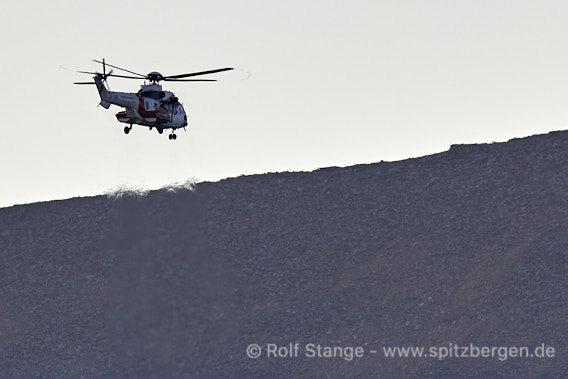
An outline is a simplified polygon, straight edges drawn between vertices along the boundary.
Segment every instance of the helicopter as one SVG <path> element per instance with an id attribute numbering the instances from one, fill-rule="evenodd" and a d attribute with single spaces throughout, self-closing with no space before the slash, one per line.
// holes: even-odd
<path id="1" fill-rule="evenodd" d="M 118 122 L 130 124 L 124 127 L 124 133 L 129 134 L 134 124 L 156 129 L 160 135 L 167 129 L 171 129 L 169 140 L 177 140 L 175 131 L 188 125 L 186 111 L 173 92 L 163 90 L 160 81 L 181 82 L 204 82 L 217 81 L 213 79 L 186 79 L 186 78 L 222 72 L 231 70 L 234 68 L 224 68 L 191 73 L 165 76 L 155 71 L 145 75 L 106 63 L 104 57 L 102 61 L 94 60 L 94 62 L 102 64 L 102 73 L 96 72 L 76 71 L 80 73 L 94 75 L 92 82 L 74 82 L 74 84 L 85 85 L 96 85 L 101 100 L 99 105 L 107 109 L 113 104 L 125 109 L 115 114 Z M 114 92 L 107 88 L 106 82 L 108 77 L 144 80 L 139 91 L 135 93 Z M 121 75 L 113 74 L 113 68 L 132 75 Z M 111 68 L 107 74 L 107 66 Z"/>

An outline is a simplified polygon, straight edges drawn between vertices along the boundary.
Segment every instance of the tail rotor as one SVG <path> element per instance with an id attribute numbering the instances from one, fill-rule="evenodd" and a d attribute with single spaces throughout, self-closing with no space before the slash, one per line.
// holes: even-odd
<path id="1" fill-rule="evenodd" d="M 107 79 L 109 76 L 115 76 L 113 75 L 113 71 L 112 67 L 108 73 L 106 71 L 106 67 L 107 65 L 104 58 L 102 58 L 102 61 L 94 60 L 93 61 L 97 63 L 101 63 L 103 67 L 103 73 L 97 72 L 78 71 L 76 72 L 95 75 L 100 76 L 101 79 L 104 84 L 107 88 L 109 90 L 111 89 L 110 88 L 108 84 Z M 74 84 L 96 84 L 94 81 L 92 82 L 74 82 Z"/>
<path id="2" fill-rule="evenodd" d="M 103 80 L 107 81 L 106 80 L 106 79 L 108 76 L 112 76 L 113 71 L 112 67 L 108 73 L 106 73 L 106 65 L 105 60 L 106 59 L 102 58 L 103 72 Z M 99 61 L 94 61 L 97 62 Z"/>

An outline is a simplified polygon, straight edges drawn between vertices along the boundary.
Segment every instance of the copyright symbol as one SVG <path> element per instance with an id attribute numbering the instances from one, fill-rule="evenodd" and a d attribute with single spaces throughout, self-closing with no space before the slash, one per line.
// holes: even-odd
<path id="1" fill-rule="evenodd" d="M 257 344 L 250 344 L 247 348 L 247 356 L 250 358 L 255 359 L 260 357 L 262 352 L 261 347 Z"/>

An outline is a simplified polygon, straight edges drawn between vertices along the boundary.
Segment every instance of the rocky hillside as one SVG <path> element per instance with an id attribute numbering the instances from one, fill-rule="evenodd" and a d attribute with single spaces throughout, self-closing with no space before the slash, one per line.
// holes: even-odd
<path id="1" fill-rule="evenodd" d="M 447 152 L 404 161 L 322 169 L 309 173 L 284 173 L 248 176 L 196 185 L 193 190 L 157 191 L 141 196 L 79 198 L 0 209 L 0 377 L 399 377 L 563 377 L 568 371 L 568 132 L 557 132 L 501 143 L 477 145 L 455 145 Z M 427 358 L 384 357 L 385 347 L 424 347 Z M 486 347 L 493 357 L 456 357 Z M 257 359 L 246 356 L 250 344 L 258 344 L 262 351 Z M 532 357 L 515 357 L 513 348 L 529 347 Z M 274 347 L 283 357 L 267 356 Z"/>

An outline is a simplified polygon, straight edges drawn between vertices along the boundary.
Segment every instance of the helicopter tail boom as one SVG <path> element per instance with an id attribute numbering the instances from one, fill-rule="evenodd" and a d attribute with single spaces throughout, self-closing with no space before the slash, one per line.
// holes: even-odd
<path id="1" fill-rule="evenodd" d="M 102 74 L 97 74 L 94 78 L 95 83 L 101 99 L 100 105 L 106 109 L 112 104 L 123 107 L 132 108 L 137 109 L 139 100 L 136 95 L 129 93 L 115 92 L 107 90 L 104 84 L 104 80 Z"/>
<path id="2" fill-rule="evenodd" d="M 102 75 L 97 74 L 94 78 L 95 83 L 101 99 L 100 105 L 104 108 L 107 109 L 109 108 L 111 104 L 108 100 L 108 95 L 109 91 L 106 88 L 104 84 Z"/>

